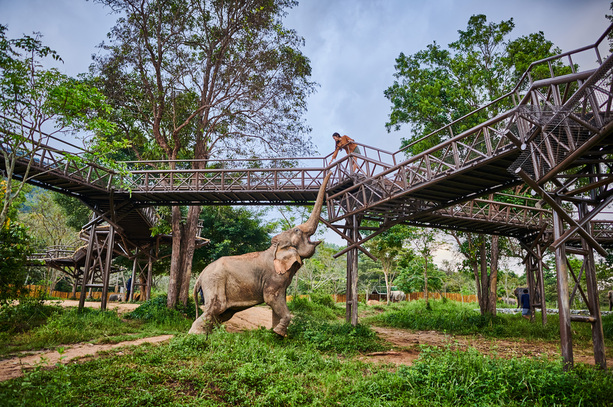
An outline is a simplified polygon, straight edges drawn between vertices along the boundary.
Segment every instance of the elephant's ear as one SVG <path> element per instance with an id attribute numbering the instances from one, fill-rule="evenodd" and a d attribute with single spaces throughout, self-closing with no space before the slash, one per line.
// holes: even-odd
<path id="1" fill-rule="evenodd" d="M 278 248 L 275 253 L 274 264 L 275 270 L 278 274 L 282 275 L 291 270 L 295 271 L 299 269 L 302 265 L 302 260 L 297 251 L 293 246 Z"/>

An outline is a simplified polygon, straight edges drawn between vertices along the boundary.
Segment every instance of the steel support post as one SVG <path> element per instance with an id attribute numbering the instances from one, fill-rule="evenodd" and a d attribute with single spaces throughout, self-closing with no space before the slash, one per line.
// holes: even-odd
<path id="1" fill-rule="evenodd" d="M 559 310 L 560 331 L 561 343 L 561 351 L 564 363 L 564 370 L 572 369 L 573 365 L 573 355 L 571 326 L 569 296 L 568 281 L 568 274 L 566 254 L 566 250 L 565 245 L 560 245 L 555 251 L 555 255 L 557 278 L 558 306 Z M 563 222 L 557 210 L 553 210 L 553 219 L 554 239 L 558 239 L 563 234 Z"/>
<path id="2" fill-rule="evenodd" d="M 148 255 L 147 284 L 146 291 L 145 289 L 146 295 L 145 300 L 150 300 L 152 283 L 152 276 L 153 254 L 153 248 L 151 248 Z"/>
<path id="3" fill-rule="evenodd" d="M 352 304 L 351 323 L 353 326 L 357 326 L 358 320 L 358 250 L 356 247 L 353 251 L 351 270 L 352 274 Z M 353 230 L 352 228 L 352 237 L 354 242 L 358 241 L 359 239 L 358 229 L 359 223 L 355 214 L 352 217 Z"/>
<path id="4" fill-rule="evenodd" d="M 587 293 L 589 304 L 587 304 L 590 312 L 590 316 L 593 318 L 592 327 L 592 335 L 595 363 L 603 369 L 606 369 L 606 361 L 602 321 L 599 303 L 598 289 L 596 275 L 595 262 L 592 248 L 590 247 L 585 239 L 581 239 L 582 243 L 582 247 L 586 252 L 584 259 L 584 270 L 586 279 Z M 587 204 L 580 204 L 578 209 L 580 218 L 584 217 L 588 212 Z M 585 228 L 591 233 L 591 225 L 588 223 Z"/>
<path id="5" fill-rule="evenodd" d="M 347 252 L 347 279 L 346 302 L 346 322 L 356 326 L 358 321 L 358 289 L 357 291 L 358 275 L 357 269 L 358 267 L 358 248 L 354 248 Z M 347 222 L 347 227 L 350 231 L 351 237 L 354 242 L 358 241 L 359 237 L 358 232 L 358 223 L 356 215 L 352 215 Z M 352 243 L 348 242 L 348 246 Z"/>
<path id="6" fill-rule="evenodd" d="M 115 230 L 113 226 L 109 224 L 108 234 L 104 240 L 106 248 L 106 256 L 104 264 L 104 268 L 102 271 L 102 287 L 101 306 L 101 310 L 106 310 L 107 306 L 107 301 L 108 287 L 110 279 L 111 264 L 113 257 L 114 242 Z"/>
<path id="7" fill-rule="evenodd" d="M 129 296 L 126 301 L 131 301 L 133 300 L 134 290 L 134 285 L 137 267 L 138 267 L 138 258 L 141 251 L 141 249 L 137 248 L 133 264 L 133 268 L 130 281 L 130 287 L 126 287 L 129 291 Z"/>
<path id="8" fill-rule="evenodd" d="M 532 322 L 534 321 L 535 307 L 534 308 L 535 302 L 535 291 L 534 276 L 535 264 L 537 260 L 533 255 L 529 255 L 527 271 L 527 282 L 529 294 L 530 304 L 530 321 Z"/>
<path id="9" fill-rule="evenodd" d="M 86 289 L 87 281 L 90 276 L 90 267 L 92 263 L 92 259 L 94 243 L 95 239 L 95 224 L 92 224 L 90 228 L 90 233 L 87 250 L 85 263 L 84 266 L 82 278 L 81 291 L 78 309 L 81 310 L 84 308 L 85 299 L 86 295 Z"/>
<path id="10" fill-rule="evenodd" d="M 542 248 L 541 244 L 537 244 L 536 248 L 536 252 L 538 257 L 538 283 L 540 294 L 541 307 L 542 317 L 542 326 L 546 325 L 547 321 L 547 313 L 545 296 L 544 285 L 543 265 L 542 256 L 543 256 L 542 252 Z"/>

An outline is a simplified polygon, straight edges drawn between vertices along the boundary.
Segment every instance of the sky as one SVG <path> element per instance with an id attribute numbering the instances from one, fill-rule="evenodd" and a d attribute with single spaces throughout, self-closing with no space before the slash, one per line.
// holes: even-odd
<path id="1" fill-rule="evenodd" d="M 385 127 L 391 105 L 382 92 L 393 84 L 394 62 L 400 53 L 413 54 L 435 41 L 444 47 L 458 38 L 458 30 L 465 30 L 470 15 L 485 14 L 491 23 L 513 18 L 515 25 L 511 39 L 543 30 L 545 37 L 564 51 L 569 51 L 595 42 L 608 26 L 609 0 L 302 0 L 297 7 L 289 11 L 285 25 L 296 30 L 305 40 L 304 54 L 311 60 L 312 79 L 320 85 L 308 101 L 307 123 L 312 127 L 312 140 L 320 155 L 327 155 L 335 148 L 331 136 L 334 131 L 347 135 L 359 142 L 393 152 L 399 149 L 401 139 L 409 136 L 408 127 L 403 127 L 400 131 L 388 133 Z M 106 34 L 118 18 L 99 4 L 82 0 L 0 0 L 0 24 L 8 25 L 10 39 L 40 31 L 45 44 L 58 51 L 64 62 L 60 69 L 70 75 L 86 72 L 97 45 L 106 39 Z M 342 245 L 340 238 L 332 241 Z"/>

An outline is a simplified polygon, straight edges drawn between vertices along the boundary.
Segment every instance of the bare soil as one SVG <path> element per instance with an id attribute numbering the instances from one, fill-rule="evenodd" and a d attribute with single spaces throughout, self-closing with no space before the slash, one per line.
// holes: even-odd
<path id="1" fill-rule="evenodd" d="M 420 355 L 420 345 L 441 346 L 450 346 L 455 349 L 465 350 L 472 346 L 482 353 L 504 358 L 521 357 L 546 357 L 551 359 L 560 358 L 560 347 L 559 342 L 490 339 L 477 336 L 454 336 L 432 331 L 410 331 L 392 328 L 374 327 L 379 336 L 390 344 L 390 350 L 385 352 L 377 352 L 361 356 L 362 360 L 376 362 L 409 365 Z M 64 350 L 62 355 L 56 350 L 51 351 L 29 352 L 0 361 L 0 382 L 24 375 L 23 371 L 41 364 L 52 366 L 58 363 L 66 363 L 77 360 L 82 361 L 95 357 L 96 353 L 127 346 L 135 346 L 144 343 L 159 343 L 169 340 L 173 335 L 164 335 L 113 344 L 93 344 L 85 343 L 63 346 Z M 272 325 L 272 313 L 269 307 L 259 306 L 238 313 L 224 325 L 229 333 L 255 329 L 261 326 L 270 329 Z M 594 364 L 592 349 L 580 348 L 576 345 L 573 350 L 575 363 Z M 118 303 L 110 303 L 108 309 L 116 309 L 119 314 L 136 309 L 140 304 Z M 64 307 L 78 306 L 78 301 L 62 301 Z M 87 307 L 100 308 L 100 302 L 86 302 Z"/>

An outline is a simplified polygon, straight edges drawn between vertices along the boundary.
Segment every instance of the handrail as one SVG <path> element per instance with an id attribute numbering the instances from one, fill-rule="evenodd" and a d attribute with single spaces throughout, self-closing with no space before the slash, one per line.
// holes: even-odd
<path id="1" fill-rule="evenodd" d="M 404 151 L 418 143 L 423 141 L 461 122 L 467 118 L 472 116 L 496 104 L 502 100 L 513 96 L 522 88 L 524 80 L 527 79 L 531 82 L 530 73 L 534 67 L 550 61 L 562 59 L 567 56 L 575 55 L 582 52 L 594 49 L 599 62 L 597 63 L 602 64 L 602 59 L 599 53 L 598 48 L 603 40 L 613 31 L 613 24 L 611 24 L 594 44 L 588 45 L 577 49 L 541 59 L 537 61 L 532 62 L 520 78 L 518 82 L 512 90 L 483 106 L 461 117 L 438 129 L 408 144 L 393 154 L 397 154 Z M 571 59 L 571 65 L 574 74 L 574 66 Z M 551 71 L 553 78 L 553 72 Z"/>

